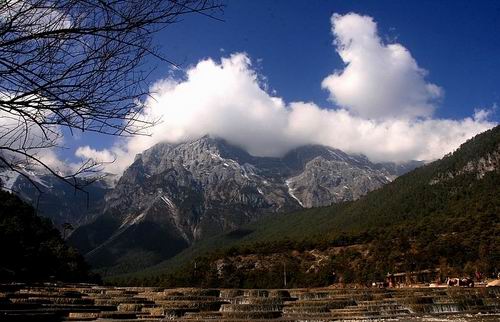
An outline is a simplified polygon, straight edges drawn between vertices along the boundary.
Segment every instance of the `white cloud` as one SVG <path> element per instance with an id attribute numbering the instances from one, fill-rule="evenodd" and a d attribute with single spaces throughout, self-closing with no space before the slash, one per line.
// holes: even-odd
<path id="1" fill-rule="evenodd" d="M 405 118 L 380 121 L 353 116 L 346 110 L 323 110 L 312 104 L 292 103 L 293 110 L 290 115 L 290 131 L 303 138 L 308 138 L 308 142 L 322 144 L 335 147 L 350 153 L 362 153 L 366 155 L 373 161 L 391 161 L 400 162 L 414 159 L 419 160 L 431 160 L 439 158 L 455 149 L 462 143 L 473 136 L 495 125 L 487 120 L 478 120 L 471 118 L 467 118 L 460 120 L 433 119 L 417 120 L 413 121 Z"/>
<path id="2" fill-rule="evenodd" d="M 332 32 L 335 38 L 335 45 L 340 56 L 346 65 L 344 70 L 336 72 L 323 80 L 322 87 L 330 91 L 330 99 L 339 105 L 363 117 L 381 119 L 395 117 L 405 117 L 410 118 L 431 116 L 435 108 L 437 100 L 442 96 L 443 90 L 435 84 L 425 82 L 426 71 L 420 68 L 408 50 L 400 44 L 384 44 L 377 33 L 377 26 L 371 17 L 351 13 L 342 16 L 335 13 L 331 18 Z"/>
<path id="3" fill-rule="evenodd" d="M 78 156 L 102 159 L 115 157 L 117 161 L 106 167 L 108 171 L 118 173 L 132 162 L 135 155 L 159 142 L 180 142 L 197 138 L 206 134 L 221 137 L 257 156 L 280 156 L 292 148 L 306 144 L 324 144 L 352 153 L 362 153 L 375 161 L 404 161 L 414 159 L 427 160 L 436 159 L 455 149 L 467 139 L 495 125 L 487 120 L 487 112 L 477 112 L 474 116 L 459 120 L 435 119 L 431 118 L 436 98 L 440 97 L 442 90 L 435 85 L 424 82 L 424 71 L 420 69 L 408 51 L 400 45 L 383 45 L 377 35 L 376 26 L 371 18 L 350 14 L 344 16 L 333 15 L 332 21 L 340 55 L 348 64 L 345 69 L 330 76 L 322 83 L 332 92 L 332 97 L 341 107 L 337 109 L 324 109 L 311 102 L 293 102 L 288 104 L 281 98 L 269 93 L 263 77 L 256 73 L 247 54 L 234 54 L 217 62 L 211 59 L 205 59 L 188 69 L 185 78 L 181 80 L 169 77 L 152 86 L 152 97 L 148 100 L 142 117 L 150 119 L 162 118 L 163 122 L 154 128 L 150 136 L 134 137 L 118 143 L 110 149 L 97 151 L 87 146 L 78 150 Z M 372 67 L 368 61 L 377 62 Z"/>
<path id="4" fill-rule="evenodd" d="M 25 35 L 50 31 L 71 27 L 72 23 L 69 14 L 57 9 L 58 8 L 57 4 L 46 3 L 43 5 L 39 3 L 32 3 L 28 1 L 18 0 L 11 0 L 2 3 L 0 14 L 0 22 L 5 23 L 12 23 L 16 32 L 22 35 Z"/>
<path id="5" fill-rule="evenodd" d="M 496 103 L 490 108 L 478 108 L 474 109 L 474 114 L 473 118 L 478 121 L 483 121 L 487 120 L 496 112 L 497 108 L 497 104 Z"/>
<path id="6" fill-rule="evenodd" d="M 99 151 L 88 146 L 84 146 L 78 148 L 75 153 L 76 156 L 85 159 L 89 159 L 99 163 L 103 162 L 105 163 L 114 161 L 115 157 L 111 152 L 107 150 L 103 150 Z"/>
<path id="7" fill-rule="evenodd" d="M 42 163 L 50 167 L 56 168 L 61 164 L 57 157 L 54 148 L 62 143 L 63 138 L 59 126 L 53 125 L 48 125 L 43 123 L 47 115 L 46 113 L 38 111 L 33 108 L 25 108 L 20 112 L 7 106 L 0 106 L 0 156 L 12 166 L 42 167 Z M 0 92 L 0 100 L 7 100 L 11 98 L 12 94 L 4 92 Z M 27 100 L 32 99 L 36 101 L 36 96 L 28 96 Z M 0 163 L 0 167 L 7 166 Z M 24 116 L 28 113 L 29 117 Z"/>

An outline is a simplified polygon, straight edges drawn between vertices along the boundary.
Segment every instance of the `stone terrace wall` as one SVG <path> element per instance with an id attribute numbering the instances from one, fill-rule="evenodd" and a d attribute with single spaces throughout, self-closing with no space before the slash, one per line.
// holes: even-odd
<path id="1" fill-rule="evenodd" d="M 302 321 L 368 321 L 384 319 L 392 319 L 408 321 L 421 316 L 452 316 L 457 317 L 480 313 L 495 320 L 500 320 L 500 288 L 429 288 L 407 289 L 302 289 L 278 290 L 201 289 L 188 288 L 174 289 L 132 287 L 106 287 L 86 285 L 44 286 L 9 285 L 0 285 L 0 321 L 46 322 L 69 321 L 140 321 L 144 322 L 168 320 L 191 321 L 247 321 L 251 320 Z"/>

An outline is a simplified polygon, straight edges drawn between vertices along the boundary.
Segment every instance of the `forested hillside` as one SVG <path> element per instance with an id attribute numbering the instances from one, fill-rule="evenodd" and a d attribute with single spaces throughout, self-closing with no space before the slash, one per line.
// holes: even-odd
<path id="1" fill-rule="evenodd" d="M 69 242 L 82 252 L 90 264 L 99 269 L 116 272 L 129 272 L 145 268 L 175 256 L 183 250 L 204 239 L 242 227 L 267 215 L 290 212 L 300 209 L 328 205 L 355 199 L 387 183 L 392 179 L 415 168 L 420 162 L 410 162 L 402 164 L 384 163 L 372 163 L 364 155 L 349 155 L 337 149 L 319 145 L 306 145 L 295 148 L 281 157 L 256 157 L 222 139 L 205 135 L 205 136 L 177 144 L 160 143 L 138 155 L 119 180 L 116 186 L 107 193 L 103 207 L 90 222 L 77 228 L 70 237 Z"/>
<path id="2" fill-rule="evenodd" d="M 387 272 L 401 272 L 440 267 L 443 277 L 452 274 L 491 274 L 500 268 L 500 126 L 479 135 L 465 143 L 454 153 L 398 178 L 393 182 L 371 193 L 357 201 L 329 207 L 311 209 L 279 216 L 271 216 L 254 224 L 195 245 L 174 258 L 152 269 L 133 275 L 122 276 L 113 281 L 143 283 L 162 283 L 166 285 L 187 285 L 199 283 L 206 286 L 214 286 L 223 283 L 228 286 L 263 287 L 281 287 L 282 263 L 288 263 L 290 282 L 293 286 L 310 286 L 311 280 L 322 286 L 332 282 L 332 271 L 345 282 L 367 282 L 382 279 Z M 326 255 L 319 270 L 310 271 L 310 261 L 303 254 L 309 250 L 316 250 Z M 262 262 L 258 268 L 239 265 L 247 254 L 255 256 L 254 262 Z M 220 270 L 220 260 L 226 260 L 233 269 L 226 272 Z M 269 285 L 273 280 L 278 285 Z"/>
<path id="3" fill-rule="evenodd" d="M 48 219 L 37 216 L 33 208 L 13 194 L 0 190 L 0 252 L 1 256 L 0 267 L 0 281 L 14 281 L 18 282 L 27 281 L 84 281 L 95 280 L 96 276 L 92 276 L 89 272 L 89 268 L 79 253 L 74 249 L 66 246 L 59 232 Z"/>

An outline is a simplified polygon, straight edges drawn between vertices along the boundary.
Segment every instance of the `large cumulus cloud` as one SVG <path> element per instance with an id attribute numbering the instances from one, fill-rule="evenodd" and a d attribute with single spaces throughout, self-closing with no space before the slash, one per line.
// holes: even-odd
<path id="1" fill-rule="evenodd" d="M 331 18 L 333 34 L 337 51 L 346 66 L 342 71 L 336 72 L 323 80 L 322 87 L 329 91 L 331 100 L 339 105 L 363 117 L 376 118 L 399 117 L 426 117 L 431 116 L 438 100 L 442 96 L 443 90 L 436 85 L 425 81 L 426 71 L 420 68 L 408 50 L 399 43 L 384 45 L 377 33 L 377 26 L 371 17 L 351 13 L 343 16 L 335 14 Z"/>
<path id="2" fill-rule="evenodd" d="M 444 90 L 425 80 L 426 72 L 419 67 L 407 49 L 398 44 L 385 45 L 378 36 L 376 25 L 372 18 L 353 14 L 342 15 L 332 15 L 332 28 L 337 51 L 346 64 L 345 68 L 325 78 L 321 86 L 328 90 L 335 108 L 323 108 L 312 102 L 287 102 L 282 98 L 270 94 L 252 65 L 250 58 L 245 53 L 236 53 L 220 60 L 206 59 L 188 69 L 183 80 L 169 77 L 156 83 L 152 88 L 152 97 L 145 102 L 144 118 L 164 120 L 152 130 L 151 136 L 134 137 L 118 143 L 109 150 L 97 151 L 87 146 L 80 148 L 76 153 L 81 157 L 89 157 L 103 161 L 107 158 L 116 158 L 116 162 L 107 166 L 109 171 L 118 173 L 131 163 L 135 155 L 159 142 L 180 142 L 197 138 L 206 134 L 221 137 L 257 156 L 278 156 L 295 147 L 305 144 L 324 144 L 352 153 L 362 153 L 375 161 L 433 160 L 455 149 L 467 139 L 495 125 L 487 120 L 487 111 L 479 109 L 470 117 L 458 120 L 438 119 L 431 117 Z"/>

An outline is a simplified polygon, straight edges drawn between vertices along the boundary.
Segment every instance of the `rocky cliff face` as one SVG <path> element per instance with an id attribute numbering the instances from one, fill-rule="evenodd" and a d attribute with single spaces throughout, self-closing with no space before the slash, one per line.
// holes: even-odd
<path id="1" fill-rule="evenodd" d="M 470 161 L 456 174 L 458 175 L 466 173 L 475 173 L 477 178 L 480 179 L 484 177 L 488 172 L 497 171 L 500 169 L 500 145 L 498 145 L 496 149 L 490 153 L 487 154 L 475 160 Z"/>
<path id="2" fill-rule="evenodd" d="M 206 136 L 194 141 L 176 145 L 164 143 L 155 146 L 137 156 L 133 164 L 126 170 L 114 189 L 105 196 L 105 207 L 100 217 L 93 223 L 75 232 L 72 237 L 74 244 L 87 252 L 91 261 L 100 264 L 104 260 L 109 264 L 109 258 L 132 256 L 131 249 L 146 248 L 154 259 L 169 256 L 198 240 L 225 231 L 231 230 L 267 214 L 292 211 L 306 207 L 326 206 L 334 203 L 356 199 L 388 182 L 399 174 L 400 168 L 386 164 L 373 164 L 366 157 L 350 155 L 338 150 L 322 146 L 304 146 L 291 151 L 281 158 L 255 157 L 223 140 Z"/>
<path id="3" fill-rule="evenodd" d="M 390 174 L 385 172 L 373 169 L 367 166 L 360 167 L 346 161 L 335 158 L 326 160 L 323 156 L 319 156 L 306 163 L 303 172 L 286 180 L 286 183 L 289 188 L 289 193 L 295 197 L 302 207 L 307 207 L 326 206 L 343 201 L 354 200 L 390 181 Z"/>
<path id="4" fill-rule="evenodd" d="M 470 160 L 463 166 L 458 169 L 453 170 L 449 170 L 439 174 L 433 178 L 430 182 L 431 185 L 450 180 L 458 176 L 467 174 L 471 174 L 475 176 L 479 180 L 483 178 L 487 173 L 495 171 L 500 171 L 500 143 L 493 150 L 481 156 L 476 156 L 474 159 Z"/>

